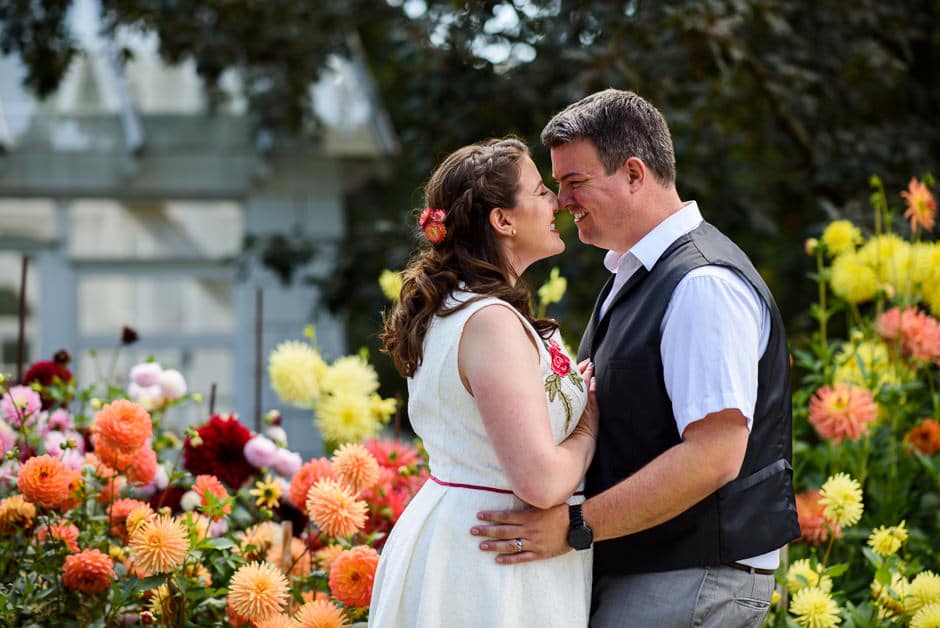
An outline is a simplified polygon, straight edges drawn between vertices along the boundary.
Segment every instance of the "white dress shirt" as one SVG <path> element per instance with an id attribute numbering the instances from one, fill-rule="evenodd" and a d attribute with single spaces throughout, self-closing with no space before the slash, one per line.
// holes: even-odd
<path id="1" fill-rule="evenodd" d="M 751 430 L 758 386 L 758 361 L 767 348 L 771 326 L 769 309 L 748 281 L 729 268 L 718 266 L 704 266 L 690 271 L 676 286 L 661 323 L 661 355 L 666 389 L 671 401 L 678 432 L 681 436 L 688 425 L 712 413 L 731 408 L 740 410 Z M 678 238 L 699 226 L 702 216 L 695 201 L 691 201 L 658 225 L 625 253 L 608 251 L 603 264 L 615 275 L 613 287 L 599 310 L 599 317 L 603 317 L 619 290 L 641 266 L 650 271 L 666 249 Z M 763 555 L 740 561 L 753 567 L 775 569 L 779 563 L 779 549 Z"/>

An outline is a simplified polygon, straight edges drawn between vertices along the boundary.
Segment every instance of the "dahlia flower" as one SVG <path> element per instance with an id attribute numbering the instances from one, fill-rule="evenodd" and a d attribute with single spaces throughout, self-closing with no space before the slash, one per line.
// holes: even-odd
<path id="1" fill-rule="evenodd" d="M 228 598 L 237 613 L 251 621 L 258 622 L 281 612 L 288 602 L 289 583 L 286 577 L 275 567 L 267 563 L 255 562 L 240 567 L 235 573 L 230 581 Z"/>
<path id="2" fill-rule="evenodd" d="M 129 454 L 143 447 L 152 436 L 152 423 L 150 415 L 140 405 L 127 400 L 119 399 L 103 407 L 97 414 L 91 425 L 91 432 L 102 439 L 107 446 L 118 451 L 123 454 Z"/>
<path id="3" fill-rule="evenodd" d="M 79 548 L 78 543 L 79 530 L 75 525 L 63 519 L 48 526 L 42 526 L 36 530 L 36 537 L 41 543 L 51 539 L 60 541 L 64 543 L 70 552 L 78 552 Z"/>
<path id="4" fill-rule="evenodd" d="M 921 423 L 913 428 L 905 435 L 904 442 L 927 456 L 932 456 L 940 450 L 940 425 L 934 418 L 925 418 Z"/>
<path id="5" fill-rule="evenodd" d="M 13 534 L 18 530 L 28 530 L 32 528 L 37 514 L 35 505 L 25 499 L 23 495 L 14 495 L 0 500 L 0 534 L 7 535 Z"/>
<path id="6" fill-rule="evenodd" d="M 278 568 L 292 576 L 307 576 L 311 573 L 312 565 L 312 559 L 304 541 L 296 537 L 290 537 L 290 555 L 285 565 L 283 551 L 283 542 L 279 541 L 272 544 L 268 550 L 266 557 L 267 562 L 278 567 Z"/>
<path id="7" fill-rule="evenodd" d="M 269 474 L 262 480 L 257 481 L 254 488 L 249 491 L 250 495 L 256 498 L 255 503 L 256 507 L 265 507 L 269 509 L 274 509 L 279 505 L 279 501 L 282 494 L 280 482 L 276 480 Z"/>
<path id="8" fill-rule="evenodd" d="M 217 503 L 228 500 L 230 496 L 224 487 L 215 476 L 206 474 L 196 476 L 193 490 L 200 498 L 202 506 L 204 510 L 210 505 L 208 494 L 211 493 L 216 499 Z M 222 512 L 226 515 L 231 513 L 232 507 L 231 500 L 222 507 Z M 214 518 L 218 518 L 222 515 L 214 514 Z"/>
<path id="9" fill-rule="evenodd" d="M 183 563 L 189 549 L 189 535 L 184 526 L 178 521 L 168 516 L 158 516 L 139 525 L 129 537 L 129 547 L 133 560 L 141 569 L 154 574 L 167 573 L 176 569 Z"/>
<path id="10" fill-rule="evenodd" d="M 830 284 L 834 293 L 850 303 L 856 304 L 872 299 L 875 295 L 879 286 L 878 277 L 871 267 L 861 262 L 858 255 L 853 253 L 847 253 L 837 257 L 834 261 L 831 269 Z"/>
<path id="11" fill-rule="evenodd" d="M 878 407 L 871 392 L 865 389 L 840 383 L 832 387 L 821 387 L 809 402 L 809 421 L 821 436 L 830 439 L 837 445 L 844 439 L 855 441 L 868 432 L 868 425 L 876 419 Z"/>
<path id="12" fill-rule="evenodd" d="M 310 518 L 322 531 L 331 536 L 340 537 L 350 536 L 362 528 L 366 520 L 367 506 L 365 502 L 357 499 L 353 491 L 341 483 L 329 478 L 325 478 L 316 482 L 308 492 L 306 502 L 306 512 Z"/>
<path id="13" fill-rule="evenodd" d="M 362 444 L 376 459 L 381 466 L 396 470 L 402 467 L 409 467 L 418 463 L 419 459 L 418 451 L 410 445 L 402 441 L 391 439 L 382 440 L 378 439 L 368 439 Z"/>
<path id="14" fill-rule="evenodd" d="M 274 442 L 262 435 L 256 435 L 246 442 L 243 453 L 247 461 L 257 468 L 271 467 L 277 454 L 278 448 Z"/>
<path id="15" fill-rule="evenodd" d="M 883 557 L 887 557 L 895 554 L 900 548 L 902 544 L 907 538 L 908 534 L 905 528 L 905 522 L 901 521 L 897 526 L 889 526 L 891 527 L 880 526 L 871 533 L 868 539 L 868 544 L 875 553 Z"/>
<path id="16" fill-rule="evenodd" d="M 287 615 L 281 614 L 273 615 L 255 624 L 255 628 L 297 628 L 297 623 Z"/>
<path id="17" fill-rule="evenodd" d="M 904 605 L 906 613 L 913 613 L 930 604 L 940 604 L 940 576 L 931 571 L 927 570 L 919 573 L 911 580 L 904 601 Z"/>
<path id="18" fill-rule="evenodd" d="M 329 571 L 334 561 L 345 549 L 342 545 L 334 544 L 322 548 L 315 553 L 314 560 L 319 567 L 324 570 Z"/>
<path id="19" fill-rule="evenodd" d="M 911 619 L 910 628 L 940 628 L 940 603 L 931 603 L 920 608 Z"/>
<path id="20" fill-rule="evenodd" d="M 162 367 L 157 362 L 144 362 L 136 365 L 131 368 L 129 375 L 129 380 L 140 387 L 146 387 L 159 385 L 161 375 L 163 371 Z"/>
<path id="21" fill-rule="evenodd" d="M 56 383 L 68 384 L 73 381 L 73 375 L 67 367 L 67 360 L 63 363 L 53 360 L 44 360 L 32 364 L 23 376 L 22 384 L 26 386 L 37 383 L 43 389 L 40 393 L 43 410 L 48 410 L 58 403 L 46 389 Z"/>
<path id="22" fill-rule="evenodd" d="M 801 532 L 801 541 L 817 546 L 827 541 L 831 530 L 835 539 L 842 538 L 842 530 L 839 524 L 827 520 L 824 514 L 824 506 L 820 503 L 822 496 L 818 491 L 810 490 L 797 494 L 795 498 L 799 525 Z"/>
<path id="23" fill-rule="evenodd" d="M 842 526 L 852 526 L 860 519 L 863 511 L 862 490 L 858 482 L 845 473 L 838 473 L 827 479 L 820 491 L 821 497 L 820 502 L 824 507 L 824 516 L 829 520 L 837 523 Z"/>
<path id="24" fill-rule="evenodd" d="M 0 456 L 13 449 L 16 442 L 17 436 L 15 431 L 7 422 L 0 418 Z"/>
<path id="25" fill-rule="evenodd" d="M 348 606 L 368 607 L 371 599 L 375 573 L 380 555 L 371 547 L 360 545 L 341 553 L 333 562 L 330 568 L 329 583 L 330 589 L 334 597 Z"/>
<path id="26" fill-rule="evenodd" d="M 379 464 L 373 455 L 364 446 L 357 444 L 347 443 L 339 447 L 334 454 L 332 459 L 333 469 L 335 476 L 357 492 L 368 490 L 375 486 L 379 478 Z"/>
<path id="27" fill-rule="evenodd" d="M 915 177 L 911 177 L 907 190 L 901 192 L 901 196 L 905 199 L 907 206 L 903 217 L 910 220 L 912 231 L 916 233 L 919 227 L 931 232 L 935 224 L 936 204 L 935 198 L 926 185 Z"/>
<path id="28" fill-rule="evenodd" d="M 196 445 L 190 437 L 185 440 L 183 452 L 183 467 L 194 475 L 207 474 L 218 478 L 232 489 L 237 490 L 250 477 L 255 474 L 255 469 L 244 457 L 244 446 L 252 436 L 250 431 L 233 415 L 214 415 L 203 425 L 196 430 L 201 444 Z"/>
<path id="29" fill-rule="evenodd" d="M 272 469 L 278 474 L 284 477 L 288 477 L 294 475 L 301 467 L 302 463 L 302 459 L 298 453 L 289 450 L 285 448 L 280 448 L 276 451 L 272 465 Z"/>
<path id="30" fill-rule="evenodd" d="M 307 343 L 294 341 L 280 343 L 269 356 L 268 371 L 272 387 L 282 401 L 299 407 L 310 408 L 316 403 L 320 396 L 321 385 L 320 381 L 328 367 L 318 352 Z"/>
<path id="31" fill-rule="evenodd" d="M 309 490 L 317 481 L 323 478 L 332 477 L 332 463 L 327 459 L 322 457 L 317 459 L 313 459 L 301 466 L 291 480 L 289 492 L 289 496 L 292 504 L 299 509 L 303 509 L 306 502 L 306 497 Z"/>
<path id="32" fill-rule="evenodd" d="M 68 589 L 92 595 L 99 593 L 109 588 L 115 576 L 113 569 L 113 560 L 97 549 L 87 549 L 81 552 L 68 555 L 65 560 L 63 567 L 62 581 L 64 586 Z"/>
<path id="33" fill-rule="evenodd" d="M 403 282 L 402 273 L 383 268 L 378 280 L 379 285 L 385 297 L 391 302 L 398 302 Z"/>
<path id="34" fill-rule="evenodd" d="M 786 575 L 786 580 L 787 588 L 791 595 L 804 588 L 809 587 L 816 587 L 826 593 L 831 592 L 833 583 L 830 577 L 821 575 L 822 567 L 813 568 L 809 559 L 800 559 L 791 563 Z"/>
<path id="35" fill-rule="evenodd" d="M 357 442 L 375 436 L 381 428 L 381 424 L 373 414 L 369 397 L 356 394 L 339 394 L 329 396 L 323 399 L 317 407 L 315 423 L 325 440 L 335 442 Z"/>
<path id="36" fill-rule="evenodd" d="M 837 604 L 828 593 L 816 587 L 807 587 L 798 591 L 791 599 L 789 610 L 795 617 L 796 623 L 806 628 L 831 628 L 838 625 L 841 621 L 839 614 L 840 610 Z"/>
<path id="37" fill-rule="evenodd" d="M 24 420 L 27 425 L 34 423 L 42 407 L 41 396 L 29 386 L 12 386 L 0 399 L 0 414 L 14 427 L 19 427 Z"/>
<path id="38" fill-rule="evenodd" d="M 321 386 L 324 391 L 334 395 L 342 396 L 349 395 L 357 395 L 367 398 L 373 393 L 377 391 L 379 386 L 378 377 L 373 367 L 359 356 L 345 356 L 336 360 L 325 372 L 322 377 Z"/>
<path id="39" fill-rule="evenodd" d="M 349 625 L 343 611 L 330 601 L 326 600 L 315 600 L 306 603 L 299 609 L 294 619 L 296 628 L 344 628 Z"/>
<path id="40" fill-rule="evenodd" d="M 166 400 L 171 401 L 182 398 L 187 392 L 187 386 L 184 377 L 179 371 L 172 369 L 168 369 L 161 372 L 159 383 L 163 396 Z"/>
<path id="41" fill-rule="evenodd" d="M 70 499 L 71 484 L 73 477 L 73 472 L 58 459 L 45 454 L 30 458 L 21 466 L 18 476 L 18 488 L 25 498 L 29 501 L 48 508 L 57 508 Z"/>
<path id="42" fill-rule="evenodd" d="M 829 224 L 823 232 L 821 239 L 826 248 L 826 250 L 832 257 L 840 255 L 847 252 L 851 252 L 855 250 L 856 245 L 863 241 L 862 235 L 859 229 L 849 220 L 836 220 Z"/>

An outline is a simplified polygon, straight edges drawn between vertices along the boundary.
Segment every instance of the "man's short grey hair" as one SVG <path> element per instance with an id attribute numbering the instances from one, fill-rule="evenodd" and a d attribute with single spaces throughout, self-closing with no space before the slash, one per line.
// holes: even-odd
<path id="1" fill-rule="evenodd" d="M 541 138 L 544 145 L 551 149 L 581 138 L 588 138 L 596 148 L 607 175 L 611 174 L 623 165 L 629 157 L 638 157 L 651 170 L 657 180 L 664 184 L 675 183 L 675 159 L 672 141 L 668 126 L 663 116 L 653 105 L 633 92 L 613 89 L 607 89 L 588 96 L 570 105 L 553 117 L 542 131 Z"/>

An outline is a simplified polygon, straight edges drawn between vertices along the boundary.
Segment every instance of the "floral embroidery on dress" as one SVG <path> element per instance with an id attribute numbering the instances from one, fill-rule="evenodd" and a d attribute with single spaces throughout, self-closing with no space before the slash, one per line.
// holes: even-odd
<path id="1" fill-rule="evenodd" d="M 552 373 L 545 378 L 545 388 L 551 403 L 556 397 L 560 398 L 565 410 L 565 432 L 567 432 L 570 424 L 572 411 L 571 402 L 568 397 L 562 390 L 562 378 L 568 378 L 579 390 L 583 392 L 583 381 L 577 370 L 572 368 L 571 360 L 565 353 L 555 338 L 548 341 L 543 340 L 546 350 L 550 353 Z"/>

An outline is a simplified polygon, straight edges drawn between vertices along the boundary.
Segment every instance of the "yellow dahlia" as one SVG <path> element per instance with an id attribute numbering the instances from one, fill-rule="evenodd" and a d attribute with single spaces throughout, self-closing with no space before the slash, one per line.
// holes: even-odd
<path id="1" fill-rule="evenodd" d="M 886 344 L 879 340 L 865 340 L 858 343 L 844 343 L 834 358 L 835 370 L 833 376 L 834 383 L 852 384 L 856 386 L 877 390 L 886 385 L 895 385 L 901 383 L 902 373 L 891 363 L 889 350 Z"/>
<path id="2" fill-rule="evenodd" d="M 379 479 L 379 464 L 375 457 L 362 445 L 348 443 L 339 447 L 334 454 L 332 460 L 333 470 L 336 476 L 355 491 L 359 492 L 371 489 Z"/>
<path id="3" fill-rule="evenodd" d="M 306 512 L 315 525 L 328 535 L 336 537 L 345 537 L 350 536 L 362 528 L 365 523 L 368 509 L 365 501 L 357 500 L 353 491 L 341 483 L 329 478 L 325 478 L 320 480 L 309 489 L 306 502 Z"/>
<path id="4" fill-rule="evenodd" d="M 853 223 L 848 220 L 836 220 L 829 224 L 824 231 L 821 237 L 822 241 L 826 247 L 827 252 L 833 257 L 847 252 L 851 252 L 855 250 L 856 245 L 864 240 L 860 231 Z"/>
<path id="5" fill-rule="evenodd" d="M 167 584 L 162 584 L 157 587 L 149 591 L 150 597 L 147 604 L 149 611 L 160 620 L 160 625 L 171 625 L 177 614 L 178 610 L 175 600 L 176 596 L 172 594 Z"/>
<path id="6" fill-rule="evenodd" d="M 392 302 L 398 302 L 403 282 L 402 273 L 384 269 L 379 277 L 378 282 L 385 297 Z"/>
<path id="7" fill-rule="evenodd" d="M 335 442 L 358 442 L 377 435 L 381 428 L 381 423 L 374 418 L 369 397 L 357 394 L 338 394 L 324 398 L 318 406 L 316 414 L 316 424 L 325 440 Z"/>
<path id="8" fill-rule="evenodd" d="M 354 395 L 361 396 L 367 399 L 373 393 L 377 391 L 379 383 L 377 374 L 372 366 L 359 356 L 345 356 L 336 360 L 326 371 L 321 382 L 324 391 L 334 395 Z"/>
<path id="9" fill-rule="evenodd" d="M 308 408 L 313 406 L 320 397 L 321 381 L 328 367 L 318 352 L 309 344 L 296 341 L 289 341 L 279 344 L 269 356 L 268 371 L 272 387 L 282 401 L 300 407 Z"/>
<path id="10" fill-rule="evenodd" d="M 382 398 L 379 394 L 375 393 L 370 396 L 369 402 L 372 415 L 375 420 L 385 423 L 393 416 L 397 408 L 397 400 L 394 398 Z"/>
<path id="11" fill-rule="evenodd" d="M 850 303 L 855 304 L 873 299 L 879 287 L 878 277 L 873 269 L 862 262 L 857 254 L 847 253 L 835 258 L 831 269 L 830 284 L 834 293 Z"/>
<path id="12" fill-rule="evenodd" d="M 911 581 L 904 599 L 905 612 L 912 613 L 928 605 L 940 603 L 940 576 L 928 570 L 918 574 Z"/>
<path id="13" fill-rule="evenodd" d="M 891 527 L 880 526 L 873 531 L 869 537 L 868 544 L 875 553 L 883 557 L 887 557 L 896 553 L 900 548 L 903 541 L 907 539 L 908 534 L 905 528 L 905 522 L 901 521 L 897 526 L 889 526 Z"/>
<path id="14" fill-rule="evenodd" d="M 840 608 L 828 593 L 816 587 L 807 587 L 798 591 L 791 599 L 789 610 L 795 617 L 796 623 L 806 628 L 831 628 L 842 622 L 839 616 Z"/>
<path id="15" fill-rule="evenodd" d="M 27 531 L 33 527 L 37 512 L 35 506 L 31 502 L 27 501 L 23 495 L 14 495 L 0 500 L 0 534 L 9 535 L 13 534 L 18 530 Z"/>
<path id="16" fill-rule="evenodd" d="M 168 516 L 158 516 L 139 525 L 129 537 L 129 549 L 134 562 L 142 569 L 153 574 L 167 573 L 176 569 L 183 563 L 189 549 L 189 536 L 186 527 L 176 520 Z"/>
<path id="17" fill-rule="evenodd" d="M 820 491 L 822 497 L 820 503 L 824 505 L 824 517 L 844 527 L 852 526 L 860 520 L 863 510 L 862 488 L 857 481 L 844 473 L 838 473 L 827 479 Z"/>
<path id="18" fill-rule="evenodd" d="M 940 628 L 940 603 L 933 603 L 924 606 L 915 613 L 911 621 L 910 628 Z"/>
<path id="19" fill-rule="evenodd" d="M 898 572 L 892 572 L 892 577 L 890 586 L 886 587 L 876 580 L 871 583 L 872 595 L 879 607 L 880 614 L 884 616 L 889 617 L 902 614 L 904 611 L 904 600 L 907 594 L 907 590 L 909 586 L 909 582 Z"/>
<path id="20" fill-rule="evenodd" d="M 269 563 L 253 562 L 240 567 L 233 576 L 229 584 L 228 600 L 238 614 L 253 622 L 257 622 L 282 612 L 288 601 L 289 583 L 284 574 L 277 568 Z"/>
<path id="21" fill-rule="evenodd" d="M 820 574 L 821 569 L 821 565 L 817 565 L 815 569 L 812 567 L 809 559 L 800 559 L 793 562 L 790 566 L 787 572 L 787 587 L 789 592 L 793 594 L 802 589 L 808 587 L 815 587 L 826 593 L 832 592 L 832 582 L 831 578 Z"/>
<path id="22" fill-rule="evenodd" d="M 343 628 L 349 625 L 343 611 L 330 601 L 326 600 L 315 600 L 304 604 L 298 611 L 294 619 L 296 628 Z"/>

